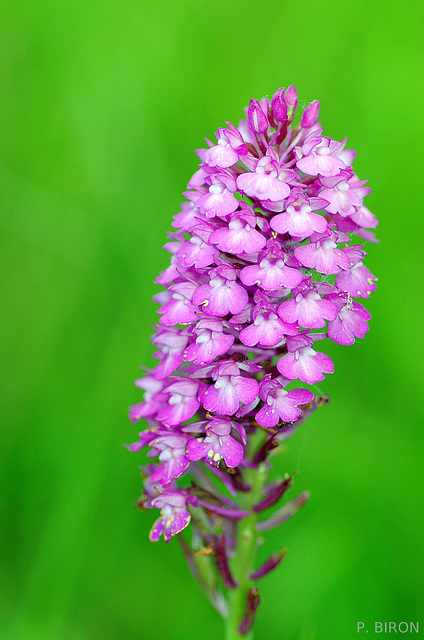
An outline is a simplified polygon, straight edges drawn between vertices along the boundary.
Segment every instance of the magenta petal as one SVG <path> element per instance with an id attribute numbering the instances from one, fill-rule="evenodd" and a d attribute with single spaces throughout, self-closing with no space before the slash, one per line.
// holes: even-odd
<path id="1" fill-rule="evenodd" d="M 154 523 L 150 531 L 149 536 L 150 541 L 154 542 L 158 541 L 164 530 L 164 518 L 160 517 L 154 522 Z"/>
<path id="2" fill-rule="evenodd" d="M 223 438 L 222 449 L 222 455 L 227 466 L 235 468 L 240 464 L 243 458 L 244 452 L 243 446 L 238 442 L 229 436 Z"/>
<path id="3" fill-rule="evenodd" d="M 179 425 L 193 417 L 200 405 L 199 401 L 195 398 L 185 398 L 180 401 L 172 405 L 168 404 L 161 409 L 156 416 L 156 419 L 164 424 L 171 426 Z"/>
<path id="4" fill-rule="evenodd" d="M 263 427 L 270 428 L 274 427 L 278 424 L 280 420 L 280 416 L 274 407 L 269 406 L 265 405 L 256 413 L 255 418 L 258 424 Z"/>
<path id="5" fill-rule="evenodd" d="M 271 227 L 280 234 L 288 233 L 294 237 L 301 238 L 306 238 L 310 236 L 315 232 L 324 233 L 327 227 L 327 220 L 322 216 L 310 211 L 294 210 L 294 207 L 290 212 L 290 206 L 287 211 L 276 216 L 271 221 Z"/>
<path id="6" fill-rule="evenodd" d="M 355 337 L 362 338 L 369 330 L 367 322 L 371 317 L 369 313 L 360 304 L 356 303 L 351 304 L 347 303 L 340 310 L 335 320 L 329 322 L 327 332 L 328 335 L 334 342 L 348 346 L 354 344 Z"/>
<path id="7" fill-rule="evenodd" d="M 244 253 L 254 253 L 259 251 L 266 245 L 266 240 L 264 236 L 249 225 L 240 220 L 234 220 L 229 223 L 229 228 L 225 227 L 218 229 L 211 234 L 210 241 L 218 245 L 221 250 L 226 252 L 235 254 Z"/>
<path id="8" fill-rule="evenodd" d="M 197 461 L 205 457 L 209 448 L 208 444 L 202 439 L 196 439 L 194 438 L 188 442 L 187 449 L 187 457 L 192 461 Z"/>
<path id="9" fill-rule="evenodd" d="M 218 277 L 212 279 L 210 284 L 201 285 L 193 296 L 194 303 L 202 306 L 205 313 L 212 316 L 224 317 L 229 313 L 236 314 L 242 311 L 248 303 L 249 298 L 246 290 L 235 282 Z"/>
<path id="10" fill-rule="evenodd" d="M 203 404 L 206 410 L 224 415 L 234 415 L 239 407 L 239 392 L 235 384 L 230 381 L 229 377 L 225 377 L 219 379 L 214 386 L 208 388 L 203 397 Z"/>
<path id="11" fill-rule="evenodd" d="M 371 292 L 373 292 L 377 287 L 373 280 L 377 279 L 373 275 L 370 270 L 365 267 L 362 263 L 358 263 L 349 270 L 340 272 L 336 279 L 336 285 L 340 290 L 348 292 L 353 297 L 361 297 L 368 298 Z"/>
<path id="12" fill-rule="evenodd" d="M 288 185 L 277 178 L 265 173 L 244 173 L 237 177 L 237 185 L 240 190 L 249 196 L 261 200 L 279 201 L 285 199 L 290 193 L 290 188 Z"/>
<path id="13" fill-rule="evenodd" d="M 238 156 L 234 149 L 228 144 L 219 144 L 211 148 L 206 151 L 204 159 L 207 164 L 212 167 L 218 166 L 223 168 L 230 167 L 238 161 Z"/>
<path id="14" fill-rule="evenodd" d="M 325 354 L 315 352 L 312 348 L 307 347 L 299 350 L 293 353 L 289 353 L 277 362 L 277 368 L 282 375 L 290 379 L 298 379 L 308 384 L 314 384 L 321 381 L 326 377 L 322 373 L 332 373 L 335 368 L 330 358 Z"/>
<path id="15" fill-rule="evenodd" d="M 289 267 L 285 265 L 284 260 L 280 259 L 275 259 L 263 258 L 259 264 L 245 267 L 241 272 L 240 277 L 243 283 L 249 286 L 257 285 L 266 291 L 275 291 L 281 287 L 290 288 L 294 288 L 300 283 L 303 278 L 303 274 L 300 270 Z"/>
<path id="16" fill-rule="evenodd" d="M 255 400 L 258 393 L 258 382 L 253 378 L 247 378 L 240 376 L 237 380 L 237 386 L 239 391 L 240 397 L 240 401 L 244 404 L 250 404 Z"/>
<path id="17" fill-rule="evenodd" d="M 304 389 L 295 389 L 289 391 L 287 397 L 297 405 L 302 404 L 302 405 L 311 402 L 314 396 L 312 392 L 308 390 Z"/>
<path id="18" fill-rule="evenodd" d="M 289 323 L 293 323 L 297 322 L 298 316 L 297 304 L 294 298 L 284 302 L 279 306 L 278 310 L 278 314 L 281 319 Z"/>

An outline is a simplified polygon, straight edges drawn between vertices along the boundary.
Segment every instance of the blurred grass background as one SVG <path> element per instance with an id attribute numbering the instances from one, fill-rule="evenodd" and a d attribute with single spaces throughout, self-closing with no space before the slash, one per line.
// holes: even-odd
<path id="1" fill-rule="evenodd" d="M 281 472 L 299 469 L 294 491 L 311 490 L 311 501 L 301 514 L 269 537 L 272 551 L 285 543 L 291 551 L 281 568 L 262 582 L 263 603 L 257 617 L 257 640 L 340 640 L 356 637 L 357 620 L 373 627 L 374 621 L 419 621 L 423 626 L 423 414 L 422 410 L 423 226 L 423 14 L 421 1 L 374 3 L 298 2 L 194 2 L 3 0 L 0 6 L 0 206 L 3 321 L 1 391 L 5 417 L 2 421 L 0 556 L 0 638 L 6 640 L 152 640 L 222 637 L 221 623 L 192 580 L 176 542 L 152 544 L 146 538 L 154 516 L 133 509 L 141 487 L 137 467 L 141 459 L 121 446 L 136 439 L 138 427 L 127 423 L 125 407 L 141 399 L 132 382 L 139 374 L 138 364 L 151 364 L 150 326 L 156 319 L 153 280 L 169 259 L 161 247 L 188 180 L 198 165 L 194 151 L 227 120 L 237 123 L 247 102 L 294 82 L 303 101 L 321 100 L 321 121 L 327 134 L 347 142 L 359 152 L 354 168 L 375 190 L 366 202 L 382 222 L 377 232 L 382 244 L 369 246 L 368 266 L 380 278 L 377 292 L 365 303 L 373 315 L 370 333 L 352 348 L 327 345 L 337 369 L 317 390 L 333 397 L 289 443 L 289 452 L 277 462 Z"/>

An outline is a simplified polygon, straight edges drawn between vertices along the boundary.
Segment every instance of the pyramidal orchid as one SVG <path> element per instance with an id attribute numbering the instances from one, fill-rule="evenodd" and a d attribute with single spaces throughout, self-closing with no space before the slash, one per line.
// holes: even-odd
<path id="1" fill-rule="evenodd" d="M 217 131 L 215 144 L 207 140 L 208 148 L 196 151 L 201 164 L 189 182 L 181 211 L 174 216 L 173 230 L 165 247 L 171 254 L 171 264 L 155 281 L 166 289 L 155 296 L 160 317 L 153 338 L 158 364 L 135 383 L 144 391 L 144 400 L 130 409 L 130 420 L 146 422 L 137 442 L 127 447 L 133 452 L 145 448 L 151 463 L 143 467 L 144 490 L 137 506 L 157 513 L 149 535 L 152 541 L 178 536 L 191 570 L 211 602 L 226 621 L 226 640 L 253 638 L 253 621 L 261 598 L 256 583 L 280 564 L 287 550 L 273 548 L 264 564 L 257 566 L 255 556 L 259 534 L 290 519 L 306 503 L 308 493 L 286 500 L 294 476 L 269 481 L 269 454 L 304 422 L 311 412 L 329 401 L 306 386 L 320 382 L 335 370 L 333 362 L 325 352 L 325 340 L 348 346 L 367 333 L 370 314 L 357 299 L 366 298 L 376 289 L 375 277 L 364 264 L 363 241 L 373 241 L 377 220 L 362 202 L 370 190 L 351 168 L 356 152 L 345 148 L 346 142 L 324 136 L 319 121 L 319 101 L 309 104 L 295 125 L 298 100 L 295 86 L 278 90 L 271 99 L 252 100 L 237 128 L 231 122 Z"/>

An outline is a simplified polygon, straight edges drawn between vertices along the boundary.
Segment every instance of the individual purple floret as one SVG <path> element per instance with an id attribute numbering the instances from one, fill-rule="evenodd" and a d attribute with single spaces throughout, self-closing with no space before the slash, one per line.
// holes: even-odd
<path id="1" fill-rule="evenodd" d="M 368 332 L 369 313 L 357 299 L 367 299 L 376 288 L 375 277 L 365 264 L 363 241 L 373 241 L 377 220 L 363 202 L 371 190 L 351 168 L 357 152 L 346 148 L 346 140 L 338 141 L 324 135 L 319 121 L 320 103 L 315 99 L 298 115 L 298 95 L 295 87 L 279 88 L 271 98 L 252 99 L 238 127 L 228 122 L 216 132 L 216 143 L 206 140 L 207 147 L 196 151 L 201 164 L 188 183 L 181 211 L 175 214 L 165 248 L 171 256 L 169 265 L 155 281 L 165 289 L 155 295 L 160 317 L 152 339 L 158 364 L 135 383 L 144 391 L 144 399 L 130 408 L 130 419 L 148 421 L 137 442 L 127 447 L 133 452 L 146 451 L 150 463 L 142 467 L 144 492 L 137 506 L 161 511 L 150 532 L 152 542 L 162 537 L 167 542 L 187 528 L 181 543 L 191 568 L 211 602 L 227 619 L 228 638 L 240 638 L 248 634 L 261 598 L 253 582 L 276 568 L 287 550 L 270 550 L 264 565 L 255 568 L 253 560 L 259 533 L 280 525 L 297 512 L 309 498 L 307 492 L 286 502 L 285 495 L 293 483 L 293 475 L 269 481 L 270 454 L 302 425 L 314 410 L 329 400 L 304 386 L 320 383 L 335 370 L 333 361 L 324 351 L 327 340 L 350 346 Z M 233 592 L 228 602 L 221 590 Z M 272 515 L 267 510 L 278 504 Z M 209 579 L 215 569 L 217 578 Z"/>
<path id="2" fill-rule="evenodd" d="M 191 431 L 194 429 L 204 432 L 206 436 L 190 440 L 187 447 L 187 456 L 192 461 L 197 461 L 203 459 L 216 466 L 223 459 L 227 467 L 236 467 L 242 462 L 244 453 L 236 423 L 232 423 L 228 418 L 218 418 L 214 417 L 207 421 L 189 425 Z M 231 434 L 233 431 L 238 439 L 235 439 Z M 246 444 L 245 435 L 244 437 L 244 444 Z"/>
<path id="3" fill-rule="evenodd" d="M 277 365 L 278 370 L 282 376 L 290 380 L 298 379 L 308 384 L 313 384 L 321 381 L 325 378 L 324 373 L 333 373 L 334 369 L 334 365 L 330 357 L 323 353 L 318 352 L 313 349 L 313 341 L 305 331 L 304 333 L 293 337 L 287 337 L 287 347 L 288 353 L 278 360 Z"/>
<path id="4" fill-rule="evenodd" d="M 172 537 L 179 533 L 190 523 L 191 516 L 186 507 L 187 497 L 183 492 L 175 490 L 168 490 L 159 495 L 143 505 L 149 508 L 159 508 L 161 516 L 155 522 L 150 532 L 150 541 L 157 541 L 163 533 L 166 542 L 170 541 Z"/>

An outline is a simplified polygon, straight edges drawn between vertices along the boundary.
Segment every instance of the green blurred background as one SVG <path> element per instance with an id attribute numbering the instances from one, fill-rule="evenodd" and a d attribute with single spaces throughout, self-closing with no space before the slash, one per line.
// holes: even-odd
<path id="1" fill-rule="evenodd" d="M 423 231 L 421 195 L 423 187 L 423 2 L 266 2 L 162 2 L 91 0 L 3 0 L 0 6 L 0 201 L 3 322 L 1 388 L 5 417 L 2 421 L 0 559 L 0 639 L 7 640 L 148 640 L 222 637 L 221 622 L 198 590 L 181 557 L 178 542 L 150 544 L 147 536 L 154 514 L 141 514 L 133 507 L 141 488 L 138 470 L 142 457 L 127 452 L 121 444 L 135 441 L 138 427 L 127 422 L 126 407 L 141 398 L 133 385 L 140 364 L 151 365 L 150 325 L 156 320 L 153 279 L 169 260 L 161 248 L 185 186 L 198 161 L 193 152 L 227 120 L 237 123 L 250 98 L 273 93 L 278 87 L 296 83 L 301 101 L 321 100 L 321 121 L 327 134 L 348 141 L 358 152 L 355 169 L 375 190 L 366 203 L 381 221 L 378 245 L 369 245 L 368 267 L 380 278 L 378 290 L 366 304 L 373 315 L 370 333 L 353 347 L 327 345 L 337 371 L 315 389 L 332 397 L 331 404 L 317 412 L 289 443 L 288 454 L 276 462 L 280 472 L 298 470 L 294 492 L 310 489 L 311 501 L 297 517 L 269 537 L 271 551 L 285 543 L 291 551 L 279 570 L 262 581 L 263 602 L 257 616 L 257 640 L 340 640 L 357 637 L 356 621 L 365 621 L 372 639 L 374 621 L 419 621 L 423 630 L 423 422 L 422 405 Z"/>

